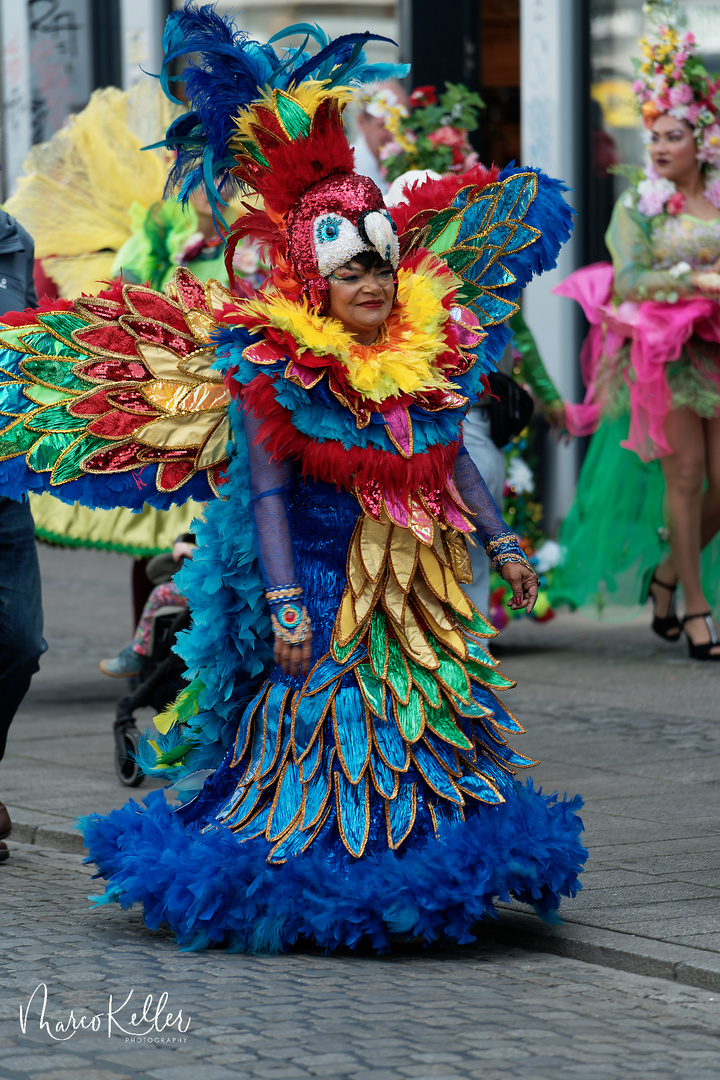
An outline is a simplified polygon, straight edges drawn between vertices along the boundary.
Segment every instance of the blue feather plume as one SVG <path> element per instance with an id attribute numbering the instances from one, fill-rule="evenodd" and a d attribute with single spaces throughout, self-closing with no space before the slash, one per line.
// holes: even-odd
<path id="1" fill-rule="evenodd" d="M 239 30 L 229 16 L 218 14 L 213 4 L 187 3 L 184 8 L 169 15 L 163 37 L 164 60 L 159 78 L 164 91 L 176 103 L 170 84 L 182 80 L 191 108 L 169 127 L 164 143 L 178 154 L 168 180 L 168 190 L 179 188 L 179 199 L 185 204 L 194 190 L 204 184 L 215 217 L 224 223 L 220 207 L 228 205 L 218 190 L 226 185 L 238 189 L 230 171 L 236 160 L 228 148 L 237 113 L 257 100 L 264 87 L 286 90 L 307 79 L 329 79 L 329 86 L 356 84 L 407 75 L 408 65 L 368 64 L 363 54 L 364 45 L 371 40 L 395 42 L 370 32 L 343 35 L 331 41 L 320 27 L 309 24 L 295 24 L 273 36 L 271 43 L 301 33 L 321 46 L 313 57 L 301 48 L 287 50 L 279 57 L 270 44 L 263 45 Z M 172 74 L 173 65 L 190 54 L 196 57 L 178 75 Z"/>

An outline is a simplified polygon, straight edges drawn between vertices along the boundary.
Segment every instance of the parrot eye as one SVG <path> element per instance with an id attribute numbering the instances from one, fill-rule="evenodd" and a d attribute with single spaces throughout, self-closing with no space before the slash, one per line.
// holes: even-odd
<path id="1" fill-rule="evenodd" d="M 368 244 L 360 235 L 356 226 L 348 219 L 337 213 L 328 213 L 317 217 L 313 223 L 313 234 L 315 251 L 320 275 L 326 277 L 350 258 L 369 248 Z"/>
<path id="2" fill-rule="evenodd" d="M 316 236 L 319 243 L 325 243 L 331 241 L 336 240 L 340 231 L 341 219 L 337 217 L 327 217 L 319 220 L 316 230 Z"/>

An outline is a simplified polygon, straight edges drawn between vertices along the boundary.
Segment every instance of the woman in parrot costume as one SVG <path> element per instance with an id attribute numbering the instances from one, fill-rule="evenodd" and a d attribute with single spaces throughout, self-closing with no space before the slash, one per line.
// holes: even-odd
<path id="1" fill-rule="evenodd" d="M 365 941 L 382 951 L 395 939 L 472 941 L 472 926 L 500 899 L 518 898 L 546 915 L 575 892 L 586 852 L 580 841 L 579 799 L 549 798 L 514 776 L 534 763 L 507 743 L 523 729 L 495 695 L 511 684 L 483 646 L 495 631 L 465 597 L 469 538 L 480 540 L 513 590 L 513 605 L 532 606 L 537 580 L 462 445 L 462 420 L 504 347 L 520 290 L 533 274 L 551 266 L 571 227 L 561 184 L 532 169 L 472 170 L 450 202 L 441 182 L 429 181 L 391 217 L 374 182 L 356 174 L 341 115 L 354 84 L 404 72 L 365 63 L 361 49 L 372 34 L 351 34 L 330 42 L 317 26 L 289 27 L 316 40 L 316 54 L 258 44 L 208 7 L 188 6 L 167 21 L 163 78 L 181 56 L 195 56 L 182 73 L 189 110 L 167 130 L 182 199 L 198 185 L 223 192 L 228 179 L 261 196 L 264 207 L 247 212 L 228 244 L 247 234 L 267 245 L 273 267 L 272 283 L 255 298 L 244 300 L 180 267 L 163 294 L 138 286 L 27 320 L 0 333 L 5 427 L 0 436 L 4 494 L 49 487 L 60 497 L 108 505 L 167 504 L 189 497 L 211 501 L 196 531 L 198 549 L 179 582 L 192 609 L 193 626 L 178 643 L 190 683 L 140 748 L 144 769 L 171 780 L 175 806 L 161 789 L 104 817 L 93 815 L 82 822 L 90 857 L 108 884 L 99 902 L 140 903 L 148 927 L 170 926 L 184 949 L 222 943 L 234 950 L 282 951 L 301 938 L 331 949 Z"/>

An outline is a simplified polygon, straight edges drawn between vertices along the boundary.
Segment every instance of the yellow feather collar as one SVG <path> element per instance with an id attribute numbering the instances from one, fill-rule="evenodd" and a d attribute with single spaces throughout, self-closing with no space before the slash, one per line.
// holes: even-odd
<path id="1" fill-rule="evenodd" d="M 443 331 L 449 315 L 442 303 L 443 298 L 457 287 L 457 281 L 445 265 L 429 255 L 415 269 L 399 269 L 397 301 L 386 322 L 387 333 L 371 346 L 361 346 L 339 321 L 318 315 L 306 301 L 293 302 L 279 293 L 269 294 L 259 300 L 248 302 L 245 307 L 259 323 L 289 334 L 298 344 L 298 361 L 302 363 L 304 353 L 308 352 L 320 358 L 331 355 L 342 365 L 349 385 L 364 398 L 377 403 L 402 394 L 415 394 L 435 388 L 454 389 L 453 385 L 435 363 L 448 347 Z"/>

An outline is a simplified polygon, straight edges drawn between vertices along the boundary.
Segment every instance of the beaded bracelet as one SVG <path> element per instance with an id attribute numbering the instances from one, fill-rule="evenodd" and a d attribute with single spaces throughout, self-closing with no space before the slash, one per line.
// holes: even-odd
<path id="1" fill-rule="evenodd" d="M 495 573 L 500 574 L 502 567 L 508 563 L 517 563 L 523 565 L 537 578 L 537 573 L 524 555 L 517 552 L 505 552 L 492 559 L 491 568 Z"/>
<path id="2" fill-rule="evenodd" d="M 524 565 L 536 576 L 536 572 L 528 561 L 520 545 L 517 535 L 509 530 L 495 537 L 485 545 L 486 552 L 491 561 L 491 569 L 496 573 L 500 574 L 501 568 L 505 563 L 514 562 Z"/>
<path id="3" fill-rule="evenodd" d="M 485 549 L 487 555 L 491 558 L 499 553 L 500 551 L 513 549 L 517 550 L 519 547 L 519 541 L 517 536 L 510 530 L 500 534 L 486 544 Z"/>
<path id="4" fill-rule="evenodd" d="M 301 644 L 304 640 L 310 627 L 310 620 L 306 609 L 302 602 L 303 590 L 300 585 L 294 583 L 290 585 L 277 587 L 265 591 L 266 599 L 270 605 L 279 604 L 277 611 L 271 611 L 271 621 L 275 635 L 286 643 L 295 646 Z"/>

